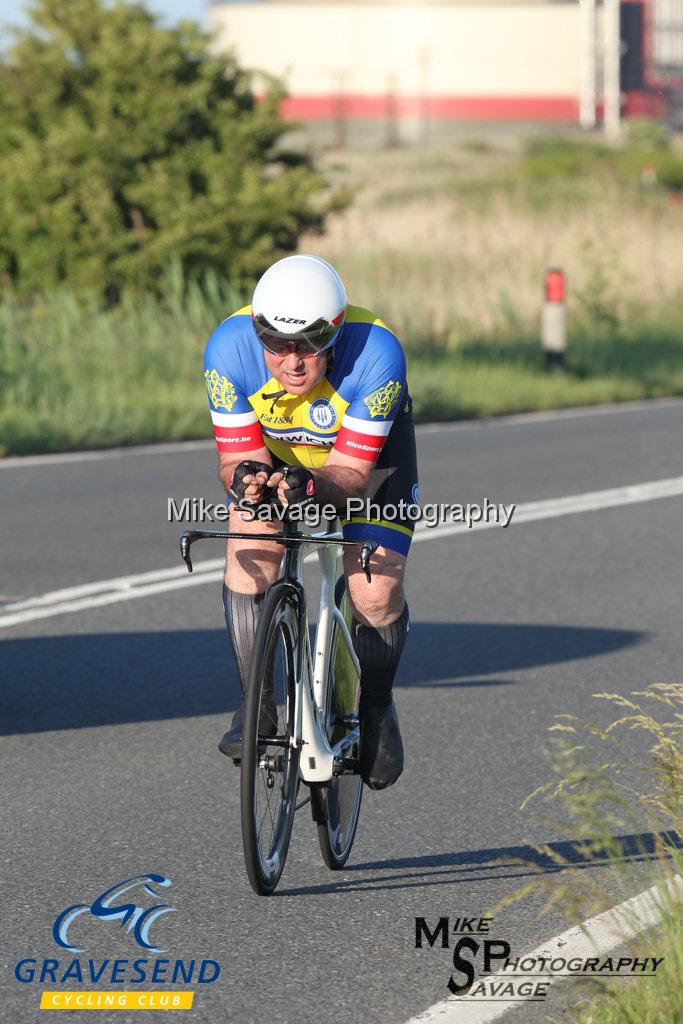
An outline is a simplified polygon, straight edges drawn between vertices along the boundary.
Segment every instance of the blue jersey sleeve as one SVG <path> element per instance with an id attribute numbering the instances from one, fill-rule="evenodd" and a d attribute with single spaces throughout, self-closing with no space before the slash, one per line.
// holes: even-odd
<path id="1" fill-rule="evenodd" d="M 204 359 L 204 378 L 218 451 L 237 455 L 262 448 L 264 443 L 261 429 L 255 413 L 248 400 L 240 354 L 239 333 L 241 326 L 237 315 L 222 322 L 207 341 Z"/>
<path id="2" fill-rule="evenodd" d="M 335 444 L 336 449 L 354 457 L 374 461 L 378 456 L 399 410 L 406 391 L 406 364 L 405 355 L 399 341 L 385 326 L 373 325 L 363 348 L 363 357 L 357 371 L 356 384 Z"/>

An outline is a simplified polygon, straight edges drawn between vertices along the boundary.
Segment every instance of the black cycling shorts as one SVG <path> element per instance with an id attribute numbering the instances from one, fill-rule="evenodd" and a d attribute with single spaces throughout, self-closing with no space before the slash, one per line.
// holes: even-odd
<path id="1" fill-rule="evenodd" d="M 377 541 L 381 546 L 407 556 L 412 539 L 415 524 L 408 511 L 412 507 L 417 506 L 419 500 L 415 435 L 411 398 L 407 396 L 403 408 L 394 421 L 385 444 L 375 465 L 371 471 L 368 489 L 363 503 L 370 506 L 348 517 L 341 516 L 344 539 L 358 540 L 368 539 Z"/>

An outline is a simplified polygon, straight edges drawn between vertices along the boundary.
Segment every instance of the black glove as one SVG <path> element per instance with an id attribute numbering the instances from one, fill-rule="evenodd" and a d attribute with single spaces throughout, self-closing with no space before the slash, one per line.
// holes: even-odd
<path id="1" fill-rule="evenodd" d="M 249 499 L 245 499 L 245 492 L 248 485 L 244 481 L 245 475 L 255 475 L 260 472 L 265 472 L 268 478 L 273 474 L 273 468 L 266 464 L 251 460 L 244 460 L 235 467 L 228 492 L 231 498 L 239 505 L 255 508 L 258 504 L 271 502 L 275 493 L 272 488 L 263 486 L 261 502 L 255 502 Z"/>
<path id="2" fill-rule="evenodd" d="M 300 466 L 283 466 L 279 471 L 283 474 L 289 489 L 284 492 L 289 506 L 304 506 L 316 501 L 316 489 L 314 477 L 310 471 Z"/>

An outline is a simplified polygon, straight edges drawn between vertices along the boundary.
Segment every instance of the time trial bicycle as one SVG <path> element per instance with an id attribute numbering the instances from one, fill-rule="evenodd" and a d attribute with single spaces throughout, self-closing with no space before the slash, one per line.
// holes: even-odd
<path id="1" fill-rule="evenodd" d="M 344 576 L 337 575 L 337 560 L 342 546 L 357 546 L 361 565 L 370 581 L 370 558 L 378 546 L 374 541 L 344 541 L 336 519 L 324 533 L 303 535 L 299 523 L 288 518 L 285 510 L 281 534 L 253 534 L 206 530 L 185 530 L 180 537 L 180 552 L 191 573 L 191 543 L 204 538 L 264 540 L 281 544 L 285 548 L 278 578 L 266 592 L 256 632 L 246 694 L 241 757 L 241 827 L 246 870 L 253 889 L 259 894 L 272 895 L 284 870 L 296 810 L 310 800 L 323 860 L 331 870 L 342 869 L 350 854 L 357 828 L 364 785 L 358 772 L 360 669 L 349 631 L 352 613 Z M 308 630 L 306 589 L 303 580 L 303 562 L 308 553 L 317 553 L 321 574 L 320 598 L 313 653 Z M 309 787 L 310 796 L 296 804 L 300 780 Z"/>

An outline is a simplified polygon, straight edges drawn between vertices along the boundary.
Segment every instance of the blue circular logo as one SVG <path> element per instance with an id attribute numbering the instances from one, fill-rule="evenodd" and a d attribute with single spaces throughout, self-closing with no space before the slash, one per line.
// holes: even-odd
<path id="1" fill-rule="evenodd" d="M 417 505 L 419 501 L 419 487 L 417 483 L 415 483 L 412 488 L 411 494 L 412 498 L 413 504 Z"/>
<path id="2" fill-rule="evenodd" d="M 337 415 L 333 406 L 326 398 L 319 398 L 312 403 L 309 412 L 309 417 L 312 423 L 321 429 L 330 429 L 337 423 Z"/>

